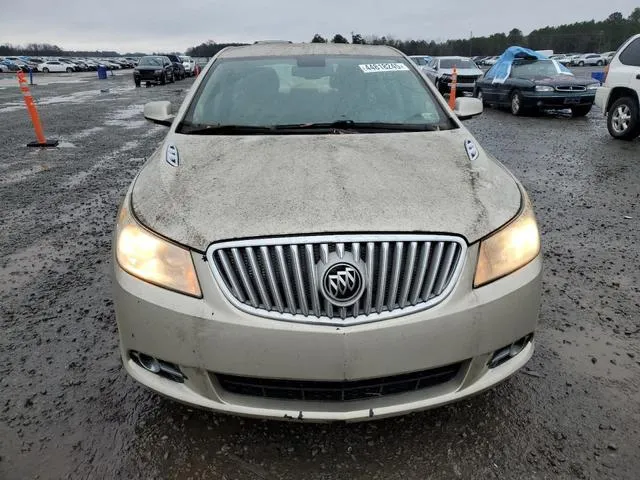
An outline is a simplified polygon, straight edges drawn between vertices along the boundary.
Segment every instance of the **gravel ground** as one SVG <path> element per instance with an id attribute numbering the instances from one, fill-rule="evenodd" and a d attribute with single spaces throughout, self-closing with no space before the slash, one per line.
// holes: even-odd
<path id="1" fill-rule="evenodd" d="M 110 289 L 110 243 L 117 205 L 133 176 L 164 135 L 165 129 L 143 122 L 142 104 L 155 98 L 181 101 L 191 80 L 162 87 L 134 89 L 128 73 L 100 82 L 88 76 L 78 83 L 58 83 L 33 87 L 47 134 L 64 141 L 57 150 L 31 150 L 23 146 L 34 138 L 17 86 L 0 84 L 0 143 L 4 146 L 0 169 L 0 317 L 0 479 L 52 478 L 399 479 L 413 478 L 552 479 L 559 478 L 636 479 L 640 470 L 640 290 L 640 183 L 640 142 L 616 142 L 607 135 L 604 119 L 596 108 L 586 119 L 572 119 L 559 114 L 535 118 L 517 118 L 492 108 L 467 124 L 479 141 L 521 179 L 534 200 L 543 235 L 545 258 L 544 292 L 537 350 L 527 369 L 493 390 L 461 403 L 406 417 L 354 425 L 313 425 L 246 420 L 195 410 L 158 397 L 132 381 L 121 369 Z"/>

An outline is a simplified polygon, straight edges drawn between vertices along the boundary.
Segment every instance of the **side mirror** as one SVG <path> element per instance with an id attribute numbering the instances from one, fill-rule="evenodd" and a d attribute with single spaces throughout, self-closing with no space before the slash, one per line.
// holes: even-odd
<path id="1" fill-rule="evenodd" d="M 467 120 L 471 118 L 482 114 L 483 110 L 483 104 L 482 100 L 476 98 L 463 97 L 456 99 L 455 105 L 454 112 L 461 121 Z"/>
<path id="2" fill-rule="evenodd" d="M 171 126 L 175 117 L 173 113 L 173 108 L 171 102 L 167 101 L 158 101 L 147 103 L 144 107 L 144 117 L 148 120 L 154 123 L 166 126 Z"/>

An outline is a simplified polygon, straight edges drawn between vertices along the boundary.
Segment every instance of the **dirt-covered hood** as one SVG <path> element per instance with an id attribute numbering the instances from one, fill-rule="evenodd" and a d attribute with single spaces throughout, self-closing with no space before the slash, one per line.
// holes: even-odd
<path id="1" fill-rule="evenodd" d="M 151 229 L 182 244 L 204 251 L 211 242 L 241 238 L 307 234 L 360 232 L 417 233 L 458 233 L 472 243 L 508 222 L 519 211 L 521 196 L 516 180 L 500 164 L 490 158 L 476 143 L 478 158 L 471 161 L 464 142 L 474 139 L 463 129 L 442 132 L 326 135 L 209 136 L 170 134 L 140 172 L 132 191 L 132 205 L 138 220 Z M 177 149 L 180 164 L 173 166 L 167 160 L 167 150 Z M 173 150 L 169 159 L 176 159 Z"/>

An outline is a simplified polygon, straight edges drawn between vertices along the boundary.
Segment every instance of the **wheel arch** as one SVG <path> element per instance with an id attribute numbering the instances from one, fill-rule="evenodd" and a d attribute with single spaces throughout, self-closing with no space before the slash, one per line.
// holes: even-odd
<path id="1" fill-rule="evenodd" d="M 613 103 L 614 103 L 621 98 L 625 97 L 629 97 L 634 98 L 637 105 L 639 102 L 638 93 L 634 90 L 628 87 L 615 87 L 611 92 L 607 103 L 606 110 L 607 114 Z"/>

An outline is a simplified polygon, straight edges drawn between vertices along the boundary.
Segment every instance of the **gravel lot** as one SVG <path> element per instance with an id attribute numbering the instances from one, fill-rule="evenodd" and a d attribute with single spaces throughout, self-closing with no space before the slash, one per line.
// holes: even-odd
<path id="1" fill-rule="evenodd" d="M 537 350 L 528 368 L 494 390 L 458 404 L 401 418 L 354 425 L 313 425 L 246 420 L 190 409 L 148 392 L 124 374 L 117 351 L 117 335 L 110 289 L 110 242 L 117 206 L 133 176 L 164 135 L 165 129 L 145 122 L 140 114 L 145 101 L 166 99 L 179 102 L 192 82 L 188 80 L 163 87 L 135 89 L 129 72 L 98 82 L 92 74 L 32 87 L 47 134 L 63 141 L 61 148 L 47 150 L 27 149 L 24 145 L 35 138 L 16 83 L 0 80 L 0 143 L 4 146 L 0 169 L 0 329 L 0 478 L 178 478 L 273 479 L 542 478 L 636 479 L 640 470 L 640 228 L 640 141 L 628 143 L 611 140 L 599 109 L 579 120 L 558 114 L 518 119 L 505 112 L 491 109 L 467 124 L 480 142 L 515 173 L 532 195 L 543 234 L 545 257 L 544 293 Z"/>

